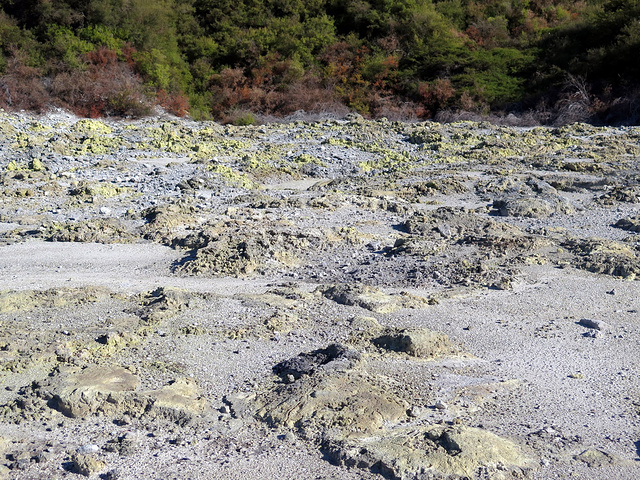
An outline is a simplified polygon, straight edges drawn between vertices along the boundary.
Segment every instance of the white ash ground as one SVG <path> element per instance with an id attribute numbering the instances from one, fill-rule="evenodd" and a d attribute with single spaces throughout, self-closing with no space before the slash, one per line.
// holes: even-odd
<path id="1" fill-rule="evenodd" d="M 97 122 L 57 116 L 38 118 L 2 115 L 0 126 L 0 165 L 3 202 L 0 212 L 0 422 L 0 474 L 8 478 L 310 478 L 532 478 L 634 479 L 638 477 L 638 273 L 637 210 L 640 200 L 640 128 L 598 128 L 580 124 L 556 129 L 514 129 L 467 122 L 452 125 L 367 122 L 360 119 L 239 128 L 183 121 Z M 585 318 L 605 323 L 601 330 L 585 326 Z"/>

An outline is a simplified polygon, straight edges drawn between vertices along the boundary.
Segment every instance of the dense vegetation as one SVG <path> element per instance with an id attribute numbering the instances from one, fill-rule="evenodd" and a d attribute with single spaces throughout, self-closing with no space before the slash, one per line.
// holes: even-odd
<path id="1" fill-rule="evenodd" d="M 86 116 L 114 115 L 137 116 L 146 114 L 155 103 L 176 114 L 246 123 L 254 121 L 254 115 L 286 115 L 301 109 L 310 112 L 344 112 L 352 109 L 364 115 L 399 118 L 432 117 L 440 112 L 533 112 L 539 121 L 619 121 L 637 116 L 640 76 L 640 4 L 635 0 L 236 0 L 0 0 L 0 107 L 41 111 L 56 104 Z"/>

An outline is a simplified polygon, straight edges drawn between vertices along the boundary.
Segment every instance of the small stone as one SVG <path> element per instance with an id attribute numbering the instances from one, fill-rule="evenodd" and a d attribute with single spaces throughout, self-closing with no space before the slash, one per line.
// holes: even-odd
<path id="1" fill-rule="evenodd" d="M 295 382 L 295 378 L 294 375 L 290 374 L 288 374 L 287 377 L 287 379 L 289 383 L 293 383 Z"/>
<path id="2" fill-rule="evenodd" d="M 286 433 L 284 437 L 284 440 L 291 443 L 295 441 L 296 439 L 295 435 L 290 431 Z"/>
<path id="3" fill-rule="evenodd" d="M 99 210 L 100 214 L 106 215 L 110 215 L 112 213 L 112 209 L 102 206 Z"/>
<path id="4" fill-rule="evenodd" d="M 435 404 L 435 408 L 440 410 L 444 410 L 448 408 L 448 406 L 444 401 L 440 400 L 438 400 Z"/>

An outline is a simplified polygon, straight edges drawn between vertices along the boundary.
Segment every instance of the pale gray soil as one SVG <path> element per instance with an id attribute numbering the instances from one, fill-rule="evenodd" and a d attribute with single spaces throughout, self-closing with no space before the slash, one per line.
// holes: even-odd
<path id="1" fill-rule="evenodd" d="M 62 113 L 41 118 L 0 114 L 0 468 L 0 478 L 211 479 L 551 479 L 640 479 L 640 367 L 637 361 L 640 342 L 640 250 L 635 231 L 640 231 L 640 128 L 597 128 L 580 124 L 558 129 L 512 129 L 473 123 L 447 125 L 368 122 L 359 119 L 240 128 L 184 121 L 84 122 Z"/>

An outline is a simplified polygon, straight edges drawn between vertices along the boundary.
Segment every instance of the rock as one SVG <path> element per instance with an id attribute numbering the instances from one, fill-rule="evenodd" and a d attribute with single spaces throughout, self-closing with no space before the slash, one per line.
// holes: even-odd
<path id="1" fill-rule="evenodd" d="M 142 401 L 131 393 L 139 386 L 139 378 L 123 367 L 117 366 L 93 366 L 62 377 L 52 389 L 52 406 L 67 416 L 74 418 L 84 417 L 92 413 L 99 413 L 113 414 L 129 410 L 143 410 L 146 402 Z"/>
<path id="2" fill-rule="evenodd" d="M 144 392 L 150 399 L 150 407 L 146 413 L 151 416 L 159 416 L 181 424 L 188 422 L 195 416 L 203 414 L 207 408 L 207 403 L 200 393 L 200 389 L 193 380 L 186 378 L 181 378 L 172 381 L 166 386 L 158 390 Z"/>
<path id="3" fill-rule="evenodd" d="M 377 313 L 390 313 L 402 308 L 417 308 L 424 307 L 432 303 L 431 300 L 406 294 L 394 295 L 386 294 L 376 288 L 363 285 L 338 284 L 319 288 L 318 291 L 327 298 L 341 305 L 358 306 L 364 309 Z"/>
<path id="4" fill-rule="evenodd" d="M 99 452 L 101 448 L 97 445 L 93 444 L 87 444 L 89 445 L 84 445 L 78 448 L 77 451 L 78 454 L 94 454 Z"/>
<path id="5" fill-rule="evenodd" d="M 548 201 L 535 197 L 518 197 L 514 198 L 507 198 L 493 201 L 493 207 L 500 216 L 526 217 L 533 218 L 545 218 L 555 212 L 554 208 Z"/>
<path id="6" fill-rule="evenodd" d="M 34 457 L 36 462 L 39 463 L 45 463 L 49 461 L 53 458 L 53 456 L 50 452 L 42 451 L 41 451 Z"/>
<path id="7" fill-rule="evenodd" d="M 486 430 L 462 426 L 448 427 L 401 428 L 377 437 L 368 437 L 366 441 L 352 440 L 328 440 L 324 445 L 324 452 L 334 463 L 368 469 L 387 478 L 409 479 L 432 478 L 475 478 L 479 468 L 498 470 L 495 466 L 500 465 L 505 475 L 490 478 L 510 478 L 522 475 L 522 469 L 532 465 L 531 459 L 525 456 L 517 445 Z"/>
<path id="8" fill-rule="evenodd" d="M 75 453 L 71 458 L 72 464 L 72 471 L 74 472 L 88 477 L 105 469 L 107 464 L 103 461 L 98 459 L 91 455 Z"/>
<path id="9" fill-rule="evenodd" d="M 622 460 L 609 453 L 602 450 L 594 449 L 588 449 L 577 455 L 573 457 L 576 460 L 586 463 L 589 467 L 593 468 L 598 467 L 602 467 L 608 465 L 613 465 L 620 464 Z"/>
<path id="10" fill-rule="evenodd" d="M 389 329 L 381 336 L 373 340 L 374 344 L 385 349 L 397 352 L 402 352 L 414 357 L 425 358 L 433 358 L 456 354 L 458 351 L 450 342 L 447 335 L 426 329 L 416 328 L 410 329 Z"/>
<path id="11" fill-rule="evenodd" d="M 380 335 L 384 329 L 375 317 L 360 316 L 356 316 L 349 321 L 350 329 L 351 327 L 354 341 L 361 339 L 365 339 L 368 340 L 375 336 Z"/>
<path id="12" fill-rule="evenodd" d="M 104 474 L 104 480 L 119 480 L 123 478 L 124 478 L 120 471 L 117 469 L 113 469 Z"/>
<path id="13" fill-rule="evenodd" d="M 445 410 L 449 407 L 448 406 L 444 401 L 440 400 L 439 400 L 435 403 L 434 407 L 439 410 Z"/>
<path id="14" fill-rule="evenodd" d="M 408 410 L 407 414 L 409 417 L 416 418 L 421 416 L 424 410 L 420 407 L 415 405 Z"/>
<path id="15" fill-rule="evenodd" d="M 600 320 L 586 319 L 581 319 L 579 322 L 580 325 L 593 329 L 602 331 L 607 330 L 611 327 L 605 322 Z"/>
<path id="16" fill-rule="evenodd" d="M 145 415 L 151 417 L 161 417 L 183 424 L 189 422 L 195 416 L 204 413 L 207 407 L 206 400 L 202 398 L 194 381 L 189 379 L 176 379 L 160 389 L 148 391 L 136 391 L 140 382 L 138 377 L 125 368 L 115 365 L 110 366 L 92 366 L 82 370 L 69 372 L 53 379 L 51 385 L 42 389 L 40 394 L 51 398 L 51 406 L 67 416 L 74 418 L 84 417 L 94 413 L 113 416 L 126 414 L 135 417 Z"/>
<path id="17" fill-rule="evenodd" d="M 30 465 L 31 461 L 30 458 L 21 458 L 14 461 L 10 464 L 10 469 L 13 470 L 23 470 L 27 469 Z"/>
<path id="18" fill-rule="evenodd" d="M 591 272 L 605 274 L 632 280 L 640 275 L 640 261 L 634 250 L 627 244 L 610 240 L 597 238 L 590 238 L 586 239 L 569 239 L 561 245 L 578 256 L 574 261 L 575 266 Z"/>
<path id="19" fill-rule="evenodd" d="M 284 380 L 291 376 L 295 379 L 299 379 L 304 375 L 312 375 L 321 370 L 325 372 L 332 370 L 353 368 L 357 363 L 361 361 L 361 356 L 356 351 L 343 346 L 339 344 L 332 344 L 326 348 L 317 350 L 307 353 L 302 353 L 291 359 L 279 363 L 273 367 L 273 372 Z"/>
<path id="20" fill-rule="evenodd" d="M 392 422 L 405 417 L 408 405 L 403 401 L 379 386 L 380 379 L 373 378 L 357 370 L 362 361 L 358 353 L 336 344 L 323 349 L 305 353 L 274 366 L 274 373 L 281 377 L 290 374 L 298 379 L 293 383 L 275 383 L 272 390 L 255 398 L 253 409 L 257 408 L 257 415 L 271 425 L 287 429 L 298 428 L 305 437 L 317 440 L 327 431 L 331 430 L 347 436 L 357 432 L 376 432 L 387 422 Z"/>
<path id="21" fill-rule="evenodd" d="M 633 232 L 640 233 L 640 216 L 634 216 L 636 217 L 624 218 L 619 220 L 612 226 L 622 229 Z"/>

